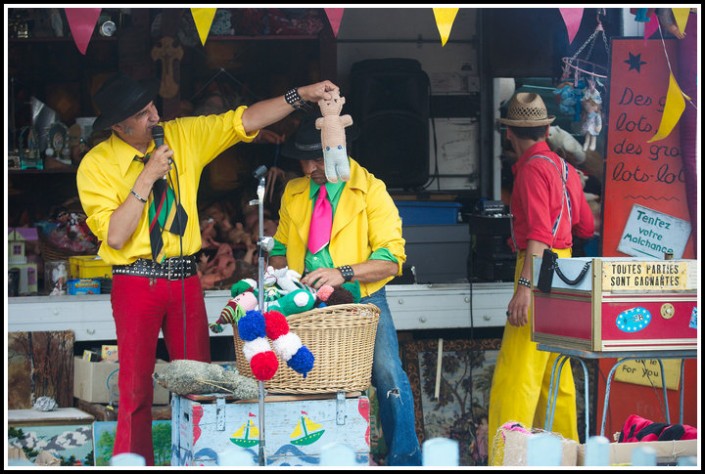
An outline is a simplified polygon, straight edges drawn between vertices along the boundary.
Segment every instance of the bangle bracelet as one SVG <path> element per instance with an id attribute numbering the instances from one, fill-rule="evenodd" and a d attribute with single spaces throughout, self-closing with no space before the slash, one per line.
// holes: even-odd
<path id="1" fill-rule="evenodd" d="M 349 265 L 338 266 L 337 268 L 341 273 L 344 279 L 344 281 L 348 282 L 351 281 L 354 276 L 354 272 L 351 266 Z"/>
<path id="2" fill-rule="evenodd" d="M 529 280 L 523 277 L 520 277 L 518 280 L 518 285 L 524 286 L 528 288 L 531 288 L 531 284 Z"/>
<path id="3" fill-rule="evenodd" d="M 133 189 L 130 190 L 131 194 L 137 199 L 144 204 L 148 201 L 144 198 Z"/>

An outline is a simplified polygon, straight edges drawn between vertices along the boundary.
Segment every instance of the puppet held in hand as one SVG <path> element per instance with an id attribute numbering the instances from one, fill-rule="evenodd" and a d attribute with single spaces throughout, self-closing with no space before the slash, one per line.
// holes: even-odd
<path id="1" fill-rule="evenodd" d="M 154 373 L 153 378 L 161 386 L 178 395 L 218 393 L 229 393 L 240 399 L 252 399 L 258 397 L 258 388 L 256 382 L 251 378 L 243 376 L 234 368 L 226 369 L 220 365 L 191 360 L 180 359 L 172 361 L 163 370 Z"/>
<path id="2" fill-rule="evenodd" d="M 350 169 L 347 152 L 345 127 L 351 126 L 353 122 L 351 115 L 340 115 L 346 98 L 340 96 L 338 91 L 333 91 L 331 100 L 321 99 L 318 103 L 322 117 L 316 119 L 315 125 L 317 129 L 321 130 L 321 141 L 325 166 L 325 172 L 327 180 L 332 183 L 336 183 L 340 180 L 348 181 L 350 177 Z"/>

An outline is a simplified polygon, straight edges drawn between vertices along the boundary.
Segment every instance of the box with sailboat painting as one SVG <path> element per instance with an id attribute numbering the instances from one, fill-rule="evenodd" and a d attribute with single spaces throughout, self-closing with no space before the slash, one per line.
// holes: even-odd
<path id="1" fill-rule="evenodd" d="M 264 461 L 267 466 L 290 466 L 319 465 L 322 451 L 333 442 L 350 447 L 354 453 L 353 465 L 369 465 L 369 418 L 370 408 L 369 399 L 360 392 L 302 395 L 281 395 L 265 397 L 261 414 L 259 400 L 239 400 L 220 396 L 202 395 L 172 396 L 172 465 L 218 466 L 218 456 L 234 455 L 251 461 L 251 465 L 260 465 L 260 449 L 264 446 Z"/>

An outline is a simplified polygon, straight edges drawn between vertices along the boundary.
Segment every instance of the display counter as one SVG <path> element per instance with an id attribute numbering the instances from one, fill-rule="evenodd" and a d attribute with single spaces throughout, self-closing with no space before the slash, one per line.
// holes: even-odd
<path id="1" fill-rule="evenodd" d="M 513 283 L 483 283 L 387 285 L 387 296 L 397 331 L 410 330 L 503 327 L 506 321 L 505 311 L 512 294 Z M 7 298 L 7 332 L 22 332 L 74 330 L 76 341 L 111 340 L 116 339 L 109 294 L 98 295 L 34 296 Z M 217 290 L 204 293 L 209 322 L 214 322 L 219 318 L 220 312 L 230 298 L 230 290 Z M 223 335 L 232 335 L 232 326 L 225 325 Z"/>

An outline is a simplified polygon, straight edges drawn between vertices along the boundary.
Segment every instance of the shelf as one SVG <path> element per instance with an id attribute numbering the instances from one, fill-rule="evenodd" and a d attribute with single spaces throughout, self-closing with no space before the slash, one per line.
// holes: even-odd
<path id="1" fill-rule="evenodd" d="M 75 174 L 77 170 L 76 166 L 71 168 L 64 168 L 38 169 L 8 169 L 8 175 L 25 175 L 48 174 Z"/>
<path id="2" fill-rule="evenodd" d="M 74 38 L 70 36 L 68 37 L 42 37 L 20 38 L 13 38 L 9 39 L 9 44 L 15 45 L 20 44 L 45 43 L 67 43 L 69 42 L 74 43 Z M 118 38 L 117 36 L 107 37 L 100 36 L 99 34 L 95 34 L 91 37 L 90 42 L 117 42 Z"/>

